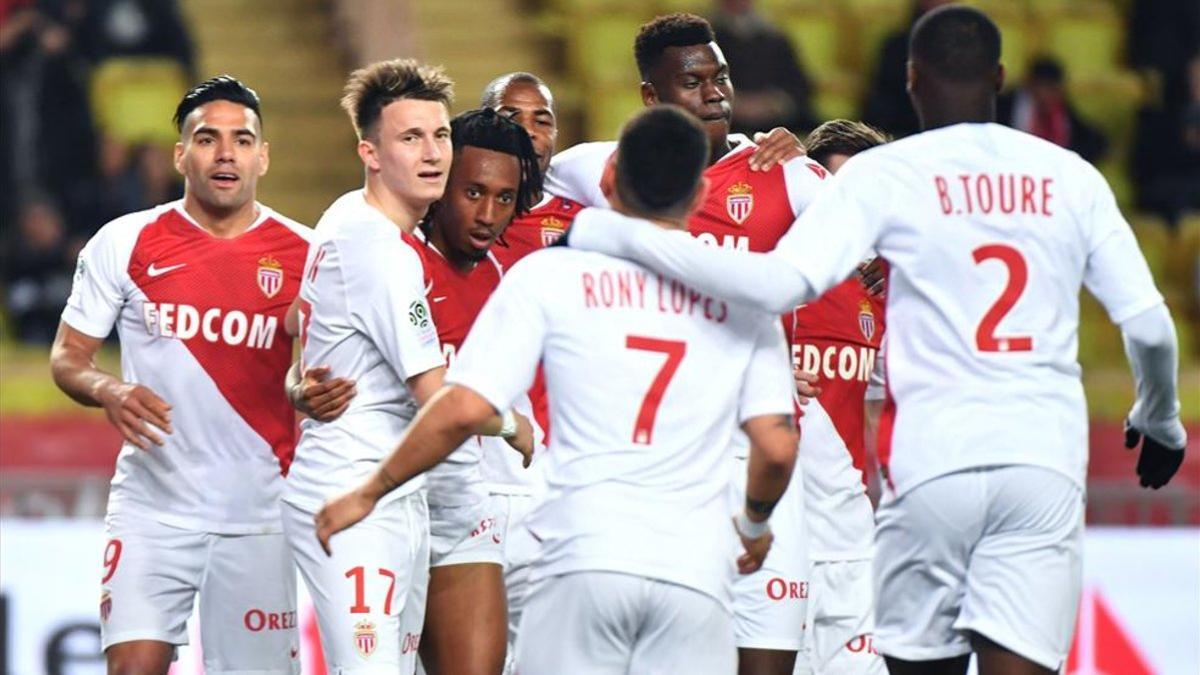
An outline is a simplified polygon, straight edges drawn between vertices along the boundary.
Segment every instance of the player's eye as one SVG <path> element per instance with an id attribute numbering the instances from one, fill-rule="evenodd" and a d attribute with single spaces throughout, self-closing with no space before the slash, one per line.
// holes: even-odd
<path id="1" fill-rule="evenodd" d="M 466 195 L 471 199 L 479 199 L 482 195 L 481 191 L 475 187 L 469 187 L 466 191 Z"/>
<path id="2" fill-rule="evenodd" d="M 417 141 L 418 137 L 413 134 L 406 134 L 401 137 L 401 142 L 406 143 L 412 143 Z"/>
<path id="3" fill-rule="evenodd" d="M 500 195 L 499 200 L 503 205 L 512 204 L 515 200 L 515 194 L 507 192 Z"/>
<path id="4" fill-rule="evenodd" d="M 729 81 L 729 77 L 726 75 L 721 75 L 716 78 L 716 81 L 720 84 L 727 84 Z"/>
<path id="5" fill-rule="evenodd" d="M 697 81 L 689 81 L 684 83 L 684 88 L 689 89 L 694 89 L 699 87 L 700 83 Z"/>
<path id="6" fill-rule="evenodd" d="M 450 138 L 450 132 L 443 130 L 436 133 L 436 138 L 440 140 L 445 140 Z"/>
<path id="7" fill-rule="evenodd" d="M 237 140 L 238 144 L 243 147 L 249 147 L 252 145 L 252 141 L 249 138 L 242 137 Z"/>

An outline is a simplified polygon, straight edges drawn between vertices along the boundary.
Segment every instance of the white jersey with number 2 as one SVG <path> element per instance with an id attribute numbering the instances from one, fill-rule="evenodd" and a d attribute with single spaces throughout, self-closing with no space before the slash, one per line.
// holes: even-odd
<path id="1" fill-rule="evenodd" d="M 548 495 L 527 521 L 528 528 L 542 543 L 542 554 L 533 572 L 534 580 L 572 572 L 606 570 L 685 585 L 727 603 L 728 582 L 733 573 L 733 533 L 727 500 L 730 437 L 738 422 L 765 414 L 792 414 L 791 378 L 782 330 L 776 317 L 717 300 L 625 260 L 554 246 L 530 255 L 508 273 L 483 309 L 447 377 L 447 381 L 471 388 L 501 411 L 530 388 L 539 360 L 544 363 L 553 433 L 546 457 Z M 620 217 L 609 211 L 586 209 L 579 217 Z M 670 233 L 684 242 L 687 232 Z"/>

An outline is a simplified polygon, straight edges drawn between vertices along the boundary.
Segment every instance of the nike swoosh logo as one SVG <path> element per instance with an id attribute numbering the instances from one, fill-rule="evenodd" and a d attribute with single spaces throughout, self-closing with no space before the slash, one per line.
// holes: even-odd
<path id="1" fill-rule="evenodd" d="M 438 296 L 440 297 L 436 297 L 432 298 L 432 301 L 436 303 L 437 302 L 441 302 L 448 298 L 446 297 L 448 296 Z"/>
<path id="2" fill-rule="evenodd" d="M 183 263 L 160 268 L 156 267 L 154 263 L 151 263 L 147 269 L 147 274 L 152 277 L 157 277 L 183 267 L 187 264 Z"/>

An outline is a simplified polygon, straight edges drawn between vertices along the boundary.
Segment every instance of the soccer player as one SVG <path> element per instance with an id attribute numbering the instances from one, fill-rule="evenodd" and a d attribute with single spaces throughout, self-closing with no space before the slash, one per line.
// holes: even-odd
<path id="1" fill-rule="evenodd" d="M 885 332 L 884 298 L 870 293 L 857 274 L 824 293 L 818 300 L 798 307 L 784 317 L 785 330 L 791 342 L 794 368 L 820 375 L 819 405 L 805 408 L 800 421 L 802 441 L 798 459 L 805 475 L 803 484 L 810 565 L 806 652 L 808 668 L 817 675 L 884 674 L 884 662 L 872 646 L 873 608 L 871 574 L 874 525 L 874 510 L 865 490 L 866 404 L 878 411 L 884 395 L 876 375 L 882 362 L 876 357 Z M 810 157 L 836 172 L 850 156 L 888 141 L 880 132 L 861 122 L 834 120 L 821 125 L 804 140 Z"/>
<path id="2" fill-rule="evenodd" d="M 537 156 L 538 166 L 542 176 L 546 175 L 555 152 L 558 134 L 555 101 L 550 88 L 537 76 L 526 72 L 514 72 L 500 76 L 487 85 L 482 96 L 481 107 L 492 109 L 523 127 L 529 135 Z M 579 203 L 544 190 L 539 190 L 535 204 L 528 212 L 519 214 L 507 228 L 492 252 L 506 270 L 526 255 L 554 243 L 570 224 L 582 207 Z M 511 453 L 507 453 L 510 459 L 516 459 Z"/>
<path id="3" fill-rule="evenodd" d="M 231 76 L 220 76 L 195 85 L 180 101 L 174 118 L 181 137 L 175 148 L 175 166 L 185 178 L 184 199 L 118 218 L 101 228 L 83 249 L 51 355 L 52 377 L 63 391 L 83 405 L 101 407 L 124 438 L 109 496 L 100 604 L 101 636 L 109 673 L 167 673 L 177 645 L 187 644 L 187 622 L 198 594 L 204 662 L 207 672 L 299 673 L 294 566 L 279 523 L 279 498 L 295 446 L 294 415 L 281 387 L 293 349 L 283 330 L 284 314 L 297 293 L 311 231 L 255 201 L 257 182 L 268 171 L 269 157 L 256 93 Z M 123 375 L 98 370 L 92 359 L 115 324 L 120 334 Z"/>
<path id="4" fill-rule="evenodd" d="M 420 246 L 427 275 L 427 294 L 447 367 L 451 366 L 478 313 L 501 280 L 501 267 L 489 250 L 517 215 L 528 211 L 541 187 L 537 160 L 529 135 L 522 127 L 487 108 L 458 115 L 450 122 L 453 154 L 446 190 L 418 231 L 426 243 Z M 492 454 L 519 456 L 500 444 L 484 444 L 485 437 L 470 439 L 426 474 L 431 523 L 431 570 L 425 624 L 420 650 L 422 663 L 428 673 L 499 673 L 507 654 L 507 620 L 503 574 L 504 506 L 489 497 L 481 470 L 481 456 Z"/>
<path id="5" fill-rule="evenodd" d="M 740 310 L 624 261 L 556 247 L 534 254 L 508 274 L 479 317 L 448 378 L 451 384 L 423 411 L 411 433 L 375 475 L 357 489 L 329 503 L 317 518 L 322 539 L 366 515 L 390 488 L 433 463 L 461 441 L 472 426 L 527 390 L 540 360 L 544 359 L 554 433 L 547 453 L 549 494 L 530 516 L 526 525 L 542 545 L 518 639 L 518 667 L 522 673 L 731 672 L 736 659 L 727 604 L 733 534 L 727 521 L 728 447 L 736 419 L 752 440 L 746 499 L 735 520 L 745 551 L 736 562 L 743 573 L 759 568 L 771 540 L 766 520 L 788 483 L 797 445 L 781 326 L 774 317 Z M 677 237 L 703 196 L 702 172 L 710 149 L 698 122 L 674 107 L 656 107 L 639 113 L 627 126 L 603 182 L 615 208 L 650 219 Z M 617 217 L 608 210 L 587 210 L 596 218 Z"/>
<path id="6" fill-rule="evenodd" d="M 913 26 L 907 83 L 924 132 L 854 156 L 770 254 L 742 254 L 678 242 L 645 223 L 575 223 L 571 245 L 625 256 L 733 301 L 783 311 L 840 283 L 868 250 L 878 251 L 889 263 L 887 385 L 879 448 L 886 487 L 877 515 L 875 583 L 877 646 L 892 673 L 963 673 L 974 650 L 982 673 L 1052 673 L 1067 656 L 1080 590 L 1087 437 L 1086 407 L 1077 364 L 1078 292 L 1086 284 L 1122 331 L 1136 383 L 1136 399 L 1127 421 L 1126 445 L 1142 447 L 1136 470 L 1143 487 L 1160 488 L 1178 471 L 1186 441 L 1176 398 L 1177 347 L 1173 324 L 1132 233 L 1102 175 L 1077 155 L 1029 135 L 994 124 L 995 97 L 1003 82 L 999 31 L 988 17 L 974 8 L 952 5 L 929 12 Z"/>
<path id="7" fill-rule="evenodd" d="M 423 264 L 412 244 L 412 229 L 443 192 L 451 158 L 449 114 L 451 83 L 441 71 L 406 59 L 374 63 L 351 74 L 342 101 L 360 139 L 356 150 L 364 165 L 365 186 L 340 197 L 326 211 L 317 227 L 300 289 L 298 319 L 303 363 L 327 365 L 332 372 L 355 381 L 356 393 L 343 414 L 332 422 L 306 419 L 283 499 L 284 529 L 315 605 L 328 669 L 362 672 L 410 672 L 415 668 L 425 611 L 430 546 L 428 513 L 421 475 L 405 483 L 370 519 L 341 536 L 331 556 L 317 548 L 312 517 L 326 498 L 367 476 L 406 429 L 419 404 L 441 387 L 444 360 L 426 299 Z M 495 416 L 481 433 L 514 435 L 516 423 Z"/>
<path id="8" fill-rule="evenodd" d="M 711 154 L 704 174 L 710 186 L 699 210 L 690 217 L 688 231 L 703 243 L 734 250 L 769 252 L 823 185 L 828 172 L 816 162 L 797 156 L 777 164 L 760 164 L 762 157 L 756 158 L 757 145 L 744 136 L 728 132 L 735 93 L 729 69 L 707 21 L 691 14 L 671 14 L 644 24 L 636 38 L 634 48 L 641 79 L 641 92 L 645 105 L 672 104 L 681 107 L 700 121 L 709 140 Z M 740 667 L 744 673 L 791 675 L 797 651 L 803 646 L 808 564 L 802 535 L 804 506 L 802 498 L 801 471 L 797 470 L 778 512 L 775 545 L 761 572 L 737 579 L 734 593 L 735 627 Z M 614 143 L 589 143 L 573 147 L 555 157 L 547 178 L 548 189 L 594 207 L 607 204 L 598 186 L 607 159 L 613 152 Z M 739 460 L 733 484 L 733 500 L 739 501 L 747 450 L 746 440 L 736 433 L 733 452 Z"/>

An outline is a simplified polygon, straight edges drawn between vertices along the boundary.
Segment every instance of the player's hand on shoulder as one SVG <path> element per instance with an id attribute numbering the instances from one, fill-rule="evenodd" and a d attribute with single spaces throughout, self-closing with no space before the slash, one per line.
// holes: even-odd
<path id="1" fill-rule="evenodd" d="M 1167 484 L 1176 473 L 1183 462 L 1186 443 L 1186 433 L 1178 419 L 1173 424 L 1178 427 L 1171 430 L 1178 444 L 1161 442 L 1136 426 L 1131 420 L 1136 419 L 1136 405 L 1135 410 L 1125 422 L 1125 447 L 1131 449 L 1136 448 L 1140 442 L 1141 448 L 1136 469 L 1142 487 L 1157 489 Z"/>
<path id="2" fill-rule="evenodd" d="M 511 436 L 505 438 L 506 442 L 523 457 L 523 467 L 528 468 L 531 464 L 534 452 L 534 436 L 532 424 L 525 416 L 513 410 L 513 415 L 516 422 L 516 432 Z"/>
<path id="3" fill-rule="evenodd" d="M 316 366 L 305 370 L 303 376 L 290 393 L 294 407 L 313 419 L 323 422 L 330 422 L 343 414 L 356 394 L 356 382 L 352 379 L 332 376 L 331 369 L 327 366 Z"/>
<path id="4" fill-rule="evenodd" d="M 738 530 L 736 518 L 734 518 L 734 528 L 737 532 L 745 552 L 736 559 L 739 574 L 750 574 L 760 569 L 773 543 L 773 534 L 769 530 L 759 537 L 751 539 Z"/>
<path id="5" fill-rule="evenodd" d="M 754 134 L 753 140 L 758 146 L 749 158 L 749 168 L 754 171 L 766 171 L 789 160 L 803 156 L 806 151 L 800 139 L 788 129 L 781 127 L 777 127 L 768 132 L 758 132 Z"/>
<path id="6" fill-rule="evenodd" d="M 377 502 L 360 486 L 327 501 L 314 518 L 317 539 L 327 555 L 332 555 L 330 540 L 333 535 L 359 522 L 368 516 Z"/>
<path id="7" fill-rule="evenodd" d="M 99 397 L 109 421 L 120 431 L 125 440 L 143 450 L 150 450 L 152 445 L 162 446 L 164 442 L 163 435 L 173 433 L 170 421 L 170 412 L 173 407 L 147 387 L 134 383 L 121 382 L 106 388 Z"/>
<path id="8" fill-rule="evenodd" d="M 819 377 L 818 373 L 795 368 L 793 373 L 797 396 L 797 401 L 799 405 L 807 405 L 814 398 L 820 395 L 822 390 L 818 385 Z"/>

